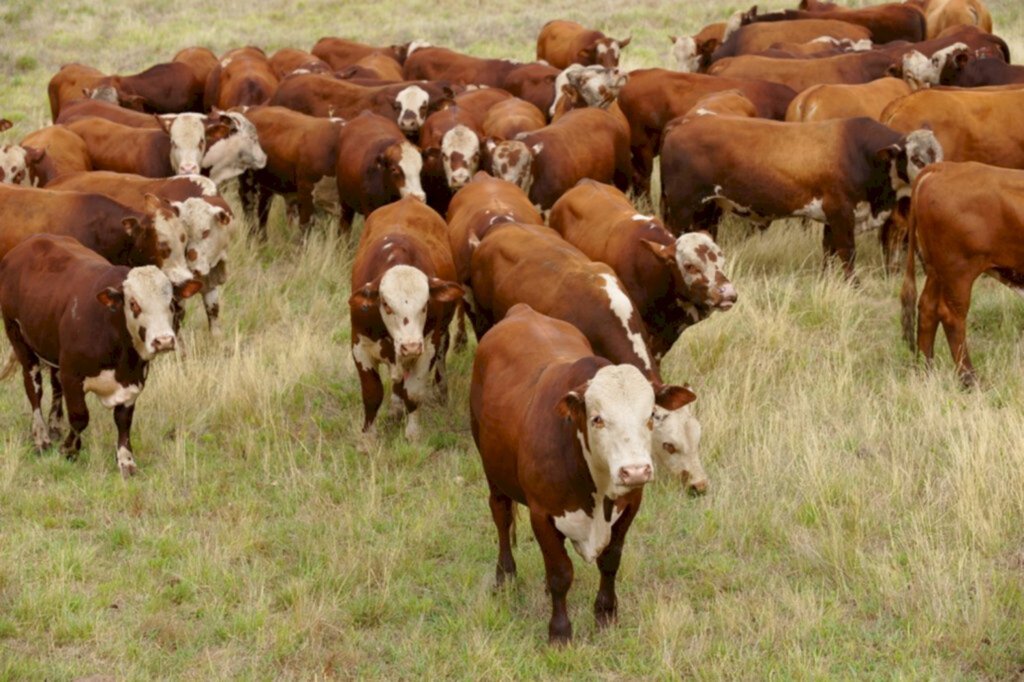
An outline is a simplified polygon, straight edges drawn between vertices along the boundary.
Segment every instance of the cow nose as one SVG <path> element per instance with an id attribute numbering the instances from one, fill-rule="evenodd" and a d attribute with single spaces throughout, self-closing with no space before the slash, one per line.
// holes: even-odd
<path id="1" fill-rule="evenodd" d="M 413 342 L 401 343 L 399 347 L 399 354 L 405 358 L 415 358 L 421 356 L 423 349 L 423 342 L 421 341 Z"/>
<path id="2" fill-rule="evenodd" d="M 630 487 L 642 485 L 650 480 L 652 475 L 652 466 L 649 464 L 625 466 L 620 468 L 618 473 L 620 481 L 625 485 Z"/>
<path id="3" fill-rule="evenodd" d="M 176 343 L 176 339 L 174 335 L 169 334 L 167 335 L 163 335 L 154 339 L 151 343 L 154 352 L 162 352 L 174 350 Z"/>
<path id="4" fill-rule="evenodd" d="M 687 485 L 688 492 L 693 495 L 703 495 L 707 492 L 709 485 L 708 479 L 701 479 L 699 480 L 690 481 Z"/>
<path id="5" fill-rule="evenodd" d="M 720 308 L 727 309 L 733 306 L 737 300 L 737 293 L 735 287 L 730 283 L 723 286 L 720 290 L 721 297 Z"/>
<path id="6" fill-rule="evenodd" d="M 188 175 L 199 174 L 199 168 L 196 164 L 190 163 L 188 164 L 184 164 L 179 167 L 178 174 L 181 175 Z"/>

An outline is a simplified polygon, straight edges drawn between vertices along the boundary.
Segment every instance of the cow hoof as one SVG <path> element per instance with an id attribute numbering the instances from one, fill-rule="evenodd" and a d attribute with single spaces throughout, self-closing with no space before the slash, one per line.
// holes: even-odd
<path id="1" fill-rule="evenodd" d="M 361 433 L 356 444 L 356 450 L 361 454 L 368 455 L 374 450 L 377 444 L 377 438 L 376 429 L 371 426 L 371 428 Z"/>
<path id="2" fill-rule="evenodd" d="M 78 457 L 78 448 L 70 448 L 62 445 L 61 451 L 65 458 L 69 461 L 76 461 Z"/>
<path id="3" fill-rule="evenodd" d="M 557 631 L 549 627 L 549 635 L 548 642 L 550 646 L 557 647 L 565 647 L 572 643 L 572 632 L 571 625 L 564 630 Z"/>
<path id="4" fill-rule="evenodd" d="M 119 462 L 118 464 L 121 474 L 124 479 L 130 478 L 136 474 L 137 468 L 135 462 Z"/>
<path id="5" fill-rule="evenodd" d="M 61 429 L 57 427 L 50 427 L 48 431 L 49 437 L 52 441 L 59 441 L 63 437 L 63 433 Z"/>
<path id="6" fill-rule="evenodd" d="M 44 441 L 36 442 L 34 448 L 35 452 L 39 455 L 41 455 L 52 447 L 52 442 L 48 440 Z"/>

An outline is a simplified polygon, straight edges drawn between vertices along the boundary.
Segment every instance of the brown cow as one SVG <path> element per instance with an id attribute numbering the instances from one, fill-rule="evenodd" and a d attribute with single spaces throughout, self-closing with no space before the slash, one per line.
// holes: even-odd
<path id="1" fill-rule="evenodd" d="M 104 73 L 92 67 L 76 63 L 64 65 L 51 79 L 48 84 L 48 91 L 52 120 L 56 121 L 63 106 L 72 101 L 87 98 L 86 91 L 94 88 L 99 81 L 105 77 Z"/>
<path id="2" fill-rule="evenodd" d="M 340 70 L 355 63 L 362 58 L 375 53 L 381 53 L 403 65 L 410 48 L 415 49 L 427 45 L 421 41 L 402 45 L 394 45 L 386 47 L 373 46 L 335 37 L 325 37 L 320 39 L 312 49 L 312 54 L 329 64 L 333 70 Z"/>
<path id="3" fill-rule="evenodd" d="M 736 290 L 724 273 L 725 258 L 721 249 L 707 233 L 695 232 L 674 239 L 658 218 L 639 213 L 622 192 L 614 187 L 584 179 L 559 199 L 553 207 L 549 219 L 550 226 L 594 261 L 605 263 L 613 268 L 651 335 L 651 348 L 656 360 L 661 360 L 685 329 L 710 316 L 713 311 L 730 309 L 736 301 Z"/>
<path id="4" fill-rule="evenodd" d="M 488 145 L 494 175 L 516 183 L 528 193 L 532 201 L 544 209 L 550 208 L 559 197 L 584 177 L 604 182 L 611 182 L 622 189 L 628 188 L 630 171 L 629 134 L 622 121 L 609 111 L 588 107 L 571 111 L 542 129 L 519 135 L 518 140 Z"/>
<path id="5" fill-rule="evenodd" d="M 825 224 L 823 245 L 827 256 L 838 256 L 848 277 L 853 277 L 854 232 L 879 226 L 894 208 L 899 190 L 911 182 L 922 167 L 941 158 L 942 151 L 931 132 L 923 129 L 905 137 L 876 121 L 862 118 L 806 123 L 786 123 L 734 117 L 704 116 L 670 127 L 666 132 L 661 157 L 662 181 L 662 208 L 666 223 L 673 234 L 706 228 L 714 235 L 723 212 L 733 212 L 764 224 L 781 217 L 802 216 Z"/>
<path id="6" fill-rule="evenodd" d="M 113 408 L 118 433 L 116 459 L 120 471 L 126 478 L 137 471 L 130 439 L 135 403 L 144 386 L 150 361 L 159 353 L 174 350 L 176 341 L 171 312 L 172 284 L 160 270 L 152 266 L 132 268 L 114 265 L 68 236 L 38 235 L 13 248 L 0 262 L 0 310 L 14 354 L 2 376 L 10 376 L 17 362 L 21 364 L 25 390 L 33 412 L 33 436 L 37 450 L 47 449 L 60 434 L 62 398 L 67 407 L 70 428 L 61 450 L 72 460 L 81 449 L 81 436 L 90 421 L 85 393 L 94 392 L 105 407 Z M 42 419 L 42 363 L 50 366 L 53 391 L 50 420 Z M 191 280 L 177 290 L 179 297 L 186 298 L 199 290 L 199 283 Z"/>
<path id="7" fill-rule="evenodd" d="M 560 70 L 545 64 L 535 63 L 523 65 L 510 71 L 500 86 L 512 94 L 533 104 L 543 111 L 551 111 L 556 95 L 555 86 Z"/>
<path id="8" fill-rule="evenodd" d="M 364 112 L 344 125 L 339 134 L 336 167 L 336 177 L 341 209 L 338 228 L 346 232 L 350 228 L 353 215 L 357 212 L 367 216 L 375 209 L 407 196 L 426 201 L 421 182 L 422 157 L 420 150 L 407 140 L 396 124 L 391 120 L 370 112 Z"/>
<path id="9" fill-rule="evenodd" d="M 274 94 L 279 81 L 265 53 L 258 47 L 245 47 L 231 50 L 223 55 L 219 63 L 210 73 L 205 84 L 204 102 L 205 110 L 218 109 L 225 110 L 237 106 L 266 104 Z"/>
<path id="10" fill-rule="evenodd" d="M 713 115 L 726 116 L 735 116 L 753 118 L 757 118 L 757 110 L 753 103 L 738 90 L 725 90 L 718 92 L 714 92 L 701 98 L 694 105 L 682 118 L 687 119 L 699 116 Z"/>
<path id="11" fill-rule="evenodd" d="M 977 380 L 966 346 L 966 322 L 974 281 L 984 273 L 1005 284 L 1018 294 L 1024 295 L 1024 250 L 1020 235 L 1024 227 L 1024 172 L 973 163 L 945 163 L 935 164 L 922 172 L 914 184 L 909 218 L 910 222 L 907 263 L 901 296 L 904 335 L 912 350 L 920 351 L 930 364 L 934 353 L 934 343 L 938 322 L 942 324 L 953 358 L 964 384 L 972 386 Z M 915 267 L 915 253 L 920 253 L 926 279 L 921 296 L 917 302 Z M 919 313 L 915 341 L 913 308 L 916 301 Z"/>
<path id="12" fill-rule="evenodd" d="M 587 341 L 573 326 L 538 313 L 520 304 L 481 341 L 475 358 L 470 393 L 471 429 L 481 457 L 490 492 L 490 505 L 500 544 L 495 578 L 499 585 L 516 574 L 510 531 L 514 522 L 513 503 L 525 504 L 544 559 L 547 588 L 553 602 L 548 631 L 550 644 L 569 642 L 572 632 L 565 601 L 573 579 L 573 564 L 563 544 L 568 537 L 583 560 L 597 563 L 602 577 L 593 610 L 599 626 L 609 626 L 618 618 L 615 583 L 625 536 L 639 508 L 644 484 L 654 476 L 648 443 L 656 409 L 677 409 L 694 399 L 689 389 L 653 386 L 634 366 L 614 364 L 596 356 Z"/>
<path id="13" fill-rule="evenodd" d="M 705 72 L 713 63 L 725 58 L 760 53 L 779 43 L 805 43 L 822 38 L 829 38 L 857 43 L 871 40 L 872 35 L 869 29 L 837 19 L 820 19 L 811 18 L 791 21 L 746 24 L 728 33 L 721 45 L 705 58 L 698 59 L 696 42 L 691 43 L 684 39 L 672 51 L 679 65 L 691 66 L 698 63 L 703 67 L 700 71 Z M 694 69 L 680 68 L 685 71 Z"/>
<path id="14" fill-rule="evenodd" d="M 341 70 L 336 73 L 338 77 L 347 79 L 358 78 L 368 78 L 388 82 L 398 82 L 403 80 L 402 65 L 390 56 L 382 53 L 372 53 L 358 60 L 352 65 Z"/>
<path id="15" fill-rule="evenodd" d="M 91 98 L 153 113 L 203 112 L 204 83 L 199 81 L 190 65 L 180 62 L 170 62 L 155 65 L 137 74 L 126 76 L 117 75 L 107 76 L 99 80 L 89 92 Z"/>
<path id="16" fill-rule="evenodd" d="M 446 211 L 453 193 L 465 186 L 480 167 L 481 157 L 481 141 L 482 132 L 473 115 L 455 105 L 429 115 L 420 132 L 420 146 L 423 151 L 422 181 L 428 204 L 440 213 Z"/>
<path id="17" fill-rule="evenodd" d="M 907 0 L 922 9 L 926 17 L 928 38 L 935 38 L 944 31 L 952 27 L 963 25 L 975 26 L 989 33 L 993 30 L 992 17 L 984 3 L 980 0 Z"/>
<path id="18" fill-rule="evenodd" d="M 282 80 L 288 75 L 300 69 L 304 72 L 326 74 L 332 71 L 331 67 L 321 59 L 306 51 L 293 48 L 282 48 L 274 53 L 268 60 L 271 68 L 278 80 Z"/>
<path id="19" fill-rule="evenodd" d="M 548 124 L 544 113 L 532 104 L 524 100 L 514 97 L 497 103 L 489 109 L 481 127 L 484 135 L 501 140 L 514 139 L 519 133 L 535 131 Z"/>
<path id="20" fill-rule="evenodd" d="M 803 91 L 794 99 L 787 111 L 786 122 L 810 122 L 863 116 L 879 120 L 884 109 L 893 101 L 911 93 L 910 86 L 901 79 L 888 77 L 861 84 L 826 84 L 814 86 Z"/>
<path id="21" fill-rule="evenodd" d="M 358 247 L 352 272 L 350 304 L 352 351 L 361 385 L 365 417 L 363 431 L 372 436 L 375 418 L 384 397 L 383 384 L 376 368 L 382 363 L 387 366 L 392 379 L 393 402 L 401 401 L 408 413 L 405 434 L 409 440 L 416 440 L 420 434 L 417 409 L 428 397 L 432 377 L 440 389 L 442 403 L 446 400 L 445 358 L 448 347 L 448 328 L 463 290 L 454 280 L 456 275 L 448 242 L 447 226 L 438 214 L 418 200 L 408 197 L 378 209 L 368 216 Z"/>
<path id="22" fill-rule="evenodd" d="M 537 42 L 537 59 L 545 61 L 558 69 L 564 69 L 573 64 L 596 65 L 607 67 L 617 67 L 621 56 L 621 50 L 631 42 L 631 38 L 620 40 L 613 39 L 598 30 L 588 29 L 578 23 L 564 20 L 553 20 L 546 23 L 540 31 Z"/>
<path id="23" fill-rule="evenodd" d="M 44 187 L 52 180 L 66 173 L 93 170 L 86 143 L 77 135 L 61 125 L 51 125 L 29 134 L 20 142 L 23 148 L 36 153 L 29 159 L 27 164 L 32 186 Z"/>
<path id="24" fill-rule="evenodd" d="M 97 117 L 116 123 L 137 128 L 143 128 L 158 129 L 162 127 L 159 117 L 152 114 L 132 110 L 107 101 L 90 98 L 68 102 L 62 109 L 54 123 L 65 125 L 84 118 Z"/>
<path id="25" fill-rule="evenodd" d="M 678 70 L 685 72 L 705 72 L 711 61 L 711 57 L 715 50 L 722 44 L 726 28 L 726 22 L 717 22 L 709 25 L 693 36 L 669 36 L 669 40 L 672 45 L 670 52 L 670 58 L 676 62 Z"/>
<path id="26" fill-rule="evenodd" d="M 738 13 L 740 24 L 745 25 L 762 22 L 775 22 L 805 19 L 833 19 L 864 27 L 871 31 L 871 39 L 877 44 L 899 41 L 918 42 L 927 39 L 927 29 L 925 17 L 919 8 L 909 3 L 888 3 L 852 9 L 838 7 L 817 11 L 795 10 L 784 10 L 758 15 L 756 6 L 746 13 Z M 726 43 L 730 33 L 727 28 Z"/>
<path id="27" fill-rule="evenodd" d="M 1018 65 L 1010 65 L 999 59 L 983 58 L 971 59 L 969 54 L 962 51 L 947 61 L 940 75 L 939 81 L 941 85 L 972 88 L 989 86 L 1016 85 L 1024 84 L 1024 66 Z"/>
<path id="28" fill-rule="evenodd" d="M 623 87 L 618 102 L 630 125 L 633 171 L 633 187 L 642 194 L 648 194 L 654 158 L 661 144 L 662 131 L 670 120 L 686 114 L 703 97 L 713 92 L 736 89 L 754 103 L 760 117 L 782 120 L 786 110 L 796 93 L 787 86 L 761 81 L 715 77 L 699 74 L 680 73 L 662 69 L 646 69 L 631 72 L 629 82 Z"/>
<path id="29" fill-rule="evenodd" d="M 847 84 L 866 83 L 885 76 L 898 61 L 889 50 L 872 50 L 812 59 L 795 59 L 788 57 L 773 57 L 757 55 L 746 55 L 719 60 L 712 64 L 708 71 L 710 75 L 735 79 L 758 79 L 783 84 L 798 92 L 819 84 Z"/>
<path id="30" fill-rule="evenodd" d="M 189 47 L 181 50 L 173 56 L 172 61 L 186 64 L 192 71 L 197 81 L 202 84 L 205 92 L 205 85 L 211 72 L 219 64 L 219 60 L 213 52 L 207 48 L 203 47 Z"/>
<path id="31" fill-rule="evenodd" d="M 967 62 L 977 59 L 997 59 L 1008 63 L 1011 58 L 1007 44 L 1001 38 L 984 32 L 972 26 L 957 26 L 947 31 L 937 38 L 902 48 L 895 48 L 901 59 L 893 67 L 891 75 L 904 78 L 915 90 L 929 87 L 940 83 L 943 72 L 954 63 L 962 66 Z"/>

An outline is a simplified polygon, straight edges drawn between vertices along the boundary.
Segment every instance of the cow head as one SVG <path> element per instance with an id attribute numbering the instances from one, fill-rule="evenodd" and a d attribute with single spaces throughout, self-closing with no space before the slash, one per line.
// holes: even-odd
<path id="1" fill-rule="evenodd" d="M 428 276 L 417 268 L 407 265 L 396 265 L 385 271 L 377 284 L 369 283 L 350 297 L 350 307 L 364 311 L 377 307 L 384 326 L 393 342 L 397 364 L 408 367 L 419 358 L 424 349 L 424 332 L 430 303 L 451 303 L 460 299 L 464 293 L 462 287 L 457 284 Z"/>
<path id="2" fill-rule="evenodd" d="M 225 112 L 213 111 L 208 122 L 208 138 L 211 142 L 209 149 L 202 158 L 202 168 L 210 168 L 209 176 L 215 183 L 220 184 L 240 175 L 249 170 L 257 170 L 265 167 L 267 160 L 266 154 L 260 145 L 258 133 L 254 124 L 246 118 L 244 114 L 236 111 Z"/>
<path id="3" fill-rule="evenodd" d="M 887 163 L 892 186 L 898 196 L 907 194 L 917 176 L 925 166 L 943 161 L 943 152 L 942 147 L 932 130 L 927 127 L 911 132 L 898 143 L 877 151 L 877 156 L 885 163 Z"/>
<path id="4" fill-rule="evenodd" d="M 385 185 L 391 187 L 401 198 L 412 196 L 425 202 L 425 193 L 422 188 L 421 179 L 423 160 L 421 153 L 416 147 L 407 141 L 403 141 L 391 145 L 377 155 L 375 162 L 378 171 L 382 174 Z"/>
<path id="5" fill-rule="evenodd" d="M 396 113 L 396 121 L 405 135 L 413 135 L 418 132 L 426 118 L 430 100 L 429 93 L 419 85 L 412 85 L 403 89 L 396 95 L 392 105 Z"/>
<path id="6" fill-rule="evenodd" d="M 578 52 L 577 56 L 582 64 L 594 64 L 606 67 L 617 67 L 621 56 L 621 52 L 631 41 L 631 37 L 624 40 L 618 40 L 604 36 Z"/>
<path id="7" fill-rule="evenodd" d="M 187 238 L 185 249 L 185 256 L 188 267 L 194 276 L 199 277 L 205 276 L 224 259 L 230 242 L 230 228 L 232 221 L 232 215 L 229 210 L 213 204 L 201 197 L 193 197 L 174 204 L 186 228 Z"/>
<path id="8" fill-rule="evenodd" d="M 8 184 L 26 186 L 33 186 L 31 170 L 41 161 L 45 154 L 45 149 L 38 149 L 16 145 L 0 145 L 0 184 Z"/>
<path id="9" fill-rule="evenodd" d="M 176 343 L 173 321 L 172 304 L 175 293 L 182 299 L 192 296 L 201 289 L 201 283 L 191 279 L 176 289 L 162 271 L 154 266 L 135 267 L 130 270 L 120 289 L 113 287 L 106 288 L 97 295 L 97 300 L 114 313 L 123 308 L 126 327 L 135 350 L 143 360 L 150 360 L 158 353 L 174 350 Z"/>
<path id="10" fill-rule="evenodd" d="M 496 178 L 508 181 L 520 187 L 524 193 L 529 194 L 534 178 L 533 166 L 535 158 L 543 149 L 543 143 L 538 143 L 528 147 L 524 142 L 517 140 L 508 140 L 497 143 L 492 139 L 487 139 L 486 146 L 491 162 L 491 175 Z"/>
<path id="11" fill-rule="evenodd" d="M 670 58 L 676 62 L 679 71 L 689 73 L 697 73 L 706 71 L 711 62 L 711 56 L 721 43 L 718 39 L 713 37 L 702 41 L 690 36 L 668 36 L 672 45 L 670 52 Z"/>
<path id="12" fill-rule="evenodd" d="M 690 493 L 703 494 L 708 489 L 708 479 L 698 455 L 701 436 L 701 425 L 693 411 L 692 403 L 696 400 L 696 394 L 687 386 L 654 385 L 655 403 L 651 444 L 654 460 L 671 472 L 673 476 L 680 478 Z"/>
<path id="13" fill-rule="evenodd" d="M 590 66 L 565 72 L 566 82 L 575 92 L 586 106 L 606 109 L 615 101 L 628 79 L 628 73 L 617 68 L 608 68 L 597 66 Z"/>
<path id="14" fill-rule="evenodd" d="M 181 285 L 192 277 L 186 258 L 186 248 L 188 237 L 187 228 L 177 205 L 151 194 L 145 194 L 145 212 L 151 217 L 155 234 L 155 244 L 157 256 L 155 262 L 174 285 Z"/>
<path id="15" fill-rule="evenodd" d="M 965 51 L 958 51 L 947 58 L 940 74 L 939 83 L 943 85 L 955 85 L 964 69 L 972 60 L 970 53 Z"/>
<path id="16" fill-rule="evenodd" d="M 584 458 L 599 494 L 613 499 L 641 486 L 652 479 L 654 471 L 651 456 L 651 439 L 654 426 L 655 398 L 651 384 L 637 368 L 631 365 L 611 365 L 600 368 L 590 380 L 567 393 L 557 405 L 558 414 L 574 423 Z"/>
<path id="17" fill-rule="evenodd" d="M 965 62 L 970 59 L 969 49 L 966 44 L 958 42 L 946 48 L 937 51 L 929 58 L 917 50 L 913 50 L 904 55 L 902 63 L 902 77 L 913 90 L 925 89 L 939 84 L 942 73 L 947 64 L 951 60 L 961 59 Z"/>
<path id="18" fill-rule="evenodd" d="M 441 141 L 440 155 L 448 187 L 455 192 L 467 184 L 479 168 L 480 158 L 480 140 L 476 133 L 462 124 L 455 126 L 444 134 Z"/>
<path id="19" fill-rule="evenodd" d="M 682 235 L 669 246 L 642 239 L 642 244 L 648 249 L 672 271 L 677 295 L 681 306 L 697 308 L 698 316 L 695 323 L 714 310 L 729 310 L 737 301 L 737 291 L 724 272 L 725 258 L 722 250 L 707 232 L 695 232 Z"/>
<path id="20" fill-rule="evenodd" d="M 206 132 L 205 117 L 201 114 L 193 113 L 160 115 L 156 117 L 163 129 L 170 137 L 171 146 L 170 157 L 170 163 L 175 174 L 198 174 L 206 148 Z"/>

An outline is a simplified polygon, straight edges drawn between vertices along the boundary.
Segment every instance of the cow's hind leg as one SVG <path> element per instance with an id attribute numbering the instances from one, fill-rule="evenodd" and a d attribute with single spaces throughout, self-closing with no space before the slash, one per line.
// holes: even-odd
<path id="1" fill-rule="evenodd" d="M 84 385 L 81 379 L 71 375 L 62 368 L 60 379 L 65 392 L 64 396 L 68 414 L 69 426 L 69 432 L 61 449 L 68 459 L 74 459 L 77 455 L 81 448 L 81 435 L 87 427 L 89 422 L 89 414 L 85 398 Z"/>
<path id="2" fill-rule="evenodd" d="M 956 365 L 962 382 L 965 387 L 971 387 L 977 383 L 975 371 L 970 359 L 966 342 L 966 320 L 970 305 L 970 296 L 974 278 L 961 278 L 943 287 L 939 302 L 938 313 L 950 348 L 951 354 Z"/>
<path id="3" fill-rule="evenodd" d="M 32 410 L 32 435 L 36 451 L 40 453 L 47 449 L 51 446 L 50 436 L 42 412 L 43 384 L 42 370 L 39 357 L 27 344 L 21 333 L 20 327 L 17 322 L 5 319 L 5 324 L 14 354 L 22 369 L 24 389 Z"/>
<path id="4" fill-rule="evenodd" d="M 918 302 L 917 349 L 924 356 L 928 367 L 932 363 L 934 355 L 934 343 L 937 330 L 939 315 L 938 311 L 939 301 L 937 281 L 934 276 L 928 275 Z"/>
<path id="5" fill-rule="evenodd" d="M 491 484 L 489 502 L 493 519 L 498 531 L 499 551 L 496 572 L 496 586 L 502 586 L 507 579 L 516 577 L 516 564 L 512 553 L 511 538 L 511 531 L 514 520 L 514 504 L 513 500 L 499 491 Z"/>

